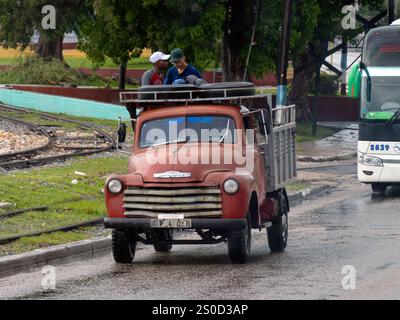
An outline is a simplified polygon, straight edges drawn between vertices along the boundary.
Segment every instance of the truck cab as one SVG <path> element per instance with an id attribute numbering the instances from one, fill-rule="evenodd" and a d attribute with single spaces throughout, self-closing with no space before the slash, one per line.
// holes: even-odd
<path id="1" fill-rule="evenodd" d="M 135 92 L 123 93 L 122 98 L 133 116 L 134 132 L 133 152 L 129 160 L 127 175 L 114 174 L 106 180 L 105 195 L 108 216 L 105 220 L 105 226 L 112 229 L 113 255 L 117 263 L 132 263 L 137 242 L 153 245 L 156 251 L 166 252 L 171 250 L 173 245 L 186 244 L 216 244 L 227 241 L 229 255 L 233 263 L 246 263 L 250 253 L 252 229 L 267 230 L 268 245 L 272 251 L 284 251 L 287 246 L 289 201 L 283 184 L 296 176 L 295 161 L 294 127 L 295 120 L 294 107 L 279 108 L 280 124 L 276 120 L 276 112 L 271 109 L 265 96 L 256 94 L 250 85 L 245 85 L 242 92 L 236 85 L 233 89 L 229 89 L 168 88 L 162 87 L 161 92 L 153 87 L 140 89 Z M 193 237 L 180 237 L 182 230 L 193 230 Z M 143 111 L 135 118 L 138 108 Z"/>

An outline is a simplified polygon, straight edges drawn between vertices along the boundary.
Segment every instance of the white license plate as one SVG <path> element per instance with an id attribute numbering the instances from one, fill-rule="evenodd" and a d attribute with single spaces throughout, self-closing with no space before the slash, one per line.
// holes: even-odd
<path id="1" fill-rule="evenodd" d="M 151 221 L 150 219 L 150 224 L 151 228 L 157 228 L 176 229 L 187 229 L 192 227 L 192 220 L 190 219 L 152 219 Z"/>

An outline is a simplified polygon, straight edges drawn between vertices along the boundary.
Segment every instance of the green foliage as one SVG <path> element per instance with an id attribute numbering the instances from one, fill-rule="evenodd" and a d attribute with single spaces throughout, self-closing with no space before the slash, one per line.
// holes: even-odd
<path id="1" fill-rule="evenodd" d="M 106 62 L 107 58 L 111 58 L 113 62 L 119 65 L 126 62 L 133 57 L 138 57 L 146 46 L 147 42 L 146 29 L 146 21 L 151 17 L 151 13 L 143 11 L 142 1 L 136 0 L 123 1 L 103 0 L 92 0 L 91 2 L 93 13 L 82 23 L 78 32 L 79 38 L 79 48 L 84 51 L 96 66 L 101 66 Z"/>
<path id="2" fill-rule="evenodd" d="M 85 19 L 89 12 L 86 4 L 86 0 L 36 0 L 23 1 L 17 0 L 0 0 L 0 39 L 5 47 L 10 47 L 14 48 L 21 47 L 22 49 L 28 46 L 35 30 L 37 30 L 43 39 L 53 39 L 67 32 L 76 31 L 79 27 L 80 23 Z M 56 30 L 42 30 L 42 20 L 44 16 L 41 9 L 46 5 L 53 5 L 56 9 Z"/>
<path id="3" fill-rule="evenodd" d="M 260 77 L 267 72 L 276 71 L 278 60 L 281 36 L 282 14 L 282 2 L 274 0 L 262 1 L 254 46 L 250 61 L 250 66 L 249 70 L 251 74 Z M 320 10 L 317 1 L 313 0 L 308 0 L 304 1 L 294 1 L 293 7 L 290 49 L 290 58 L 294 60 L 298 59 L 307 48 L 307 41 L 312 35 L 315 29 Z"/>
<path id="4" fill-rule="evenodd" d="M 276 70 L 281 33 L 282 15 L 282 0 L 96 0 L 32 0 L 28 1 L 12 0 L 1 0 L 0 5 L 0 38 L 6 46 L 15 47 L 28 45 L 34 29 L 38 30 L 42 37 L 49 39 L 69 31 L 76 31 L 79 37 L 79 47 L 88 54 L 95 67 L 103 65 L 110 59 L 116 64 L 120 65 L 140 55 L 143 48 L 147 47 L 168 52 L 175 47 L 183 47 L 189 61 L 201 69 L 220 65 L 222 49 L 229 47 L 228 54 L 234 57 L 235 71 L 239 72 L 243 70 L 250 47 L 252 31 L 255 20 L 255 8 L 258 4 L 258 20 L 250 57 L 249 72 L 257 76 Z M 296 67 L 304 63 L 304 55 L 312 52 L 317 54 L 326 48 L 326 44 L 339 36 L 347 40 L 355 36 L 359 30 L 342 30 L 341 23 L 343 16 L 341 12 L 342 7 L 353 2 L 349 0 L 328 1 L 324 0 L 301 0 L 293 2 L 290 57 Z M 41 7 L 52 3 L 57 9 L 57 29 L 49 31 L 41 30 Z M 371 12 L 382 8 L 385 0 L 364 0 L 362 9 Z M 234 42 L 232 48 L 225 41 L 228 33 L 230 43 Z"/>
<path id="5" fill-rule="evenodd" d="M 298 150 L 300 153 L 303 149 L 302 143 L 307 142 L 311 142 L 326 138 L 336 133 L 338 130 L 332 127 L 330 127 L 318 126 L 317 131 L 317 135 L 312 135 L 312 123 L 310 122 L 297 122 L 296 127 L 296 141 L 298 145 Z"/>
<path id="6" fill-rule="evenodd" d="M 105 80 L 97 76 L 90 76 L 79 73 L 74 69 L 70 68 L 64 63 L 56 59 L 46 60 L 36 55 L 33 55 L 26 58 L 19 64 L 6 71 L 0 73 L 0 83 L 19 84 L 56 85 L 62 83 L 67 83 L 75 85 L 104 85 Z"/>
<path id="7" fill-rule="evenodd" d="M 339 83 L 337 75 L 324 72 L 322 72 L 321 75 L 319 94 L 322 95 L 329 95 L 333 96 L 337 95 L 339 88 Z M 310 87 L 311 89 L 309 93 L 313 95 L 315 94 L 315 79 L 316 77 L 314 76 Z"/>

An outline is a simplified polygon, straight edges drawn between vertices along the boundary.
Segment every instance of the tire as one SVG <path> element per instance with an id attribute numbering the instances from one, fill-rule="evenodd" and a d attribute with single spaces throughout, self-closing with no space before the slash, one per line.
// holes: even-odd
<path id="1" fill-rule="evenodd" d="M 250 213 L 248 213 L 247 218 L 247 222 L 245 230 L 230 232 L 228 234 L 227 240 L 228 252 L 232 263 L 237 264 L 243 264 L 247 262 L 251 251 L 251 232 Z"/>
<path id="2" fill-rule="evenodd" d="M 114 259 L 116 263 L 127 264 L 132 263 L 135 256 L 137 240 L 136 242 L 136 233 L 134 232 L 122 231 L 114 229 L 112 231 L 112 251 Z"/>
<path id="3" fill-rule="evenodd" d="M 157 85 L 155 86 L 143 86 L 138 89 L 139 95 L 139 99 L 144 100 L 154 100 L 173 99 L 190 99 L 190 93 L 186 91 L 193 91 L 198 90 L 198 87 L 194 85 Z M 156 98 L 154 92 L 157 92 L 157 99 Z M 164 94 L 161 92 L 166 92 L 166 91 L 170 92 Z M 194 96 L 192 95 L 193 98 L 197 98 L 197 95 Z M 145 92 L 153 92 L 147 94 Z"/>
<path id="4" fill-rule="evenodd" d="M 156 237 L 156 240 L 165 241 L 172 240 L 173 238 L 173 231 L 171 230 L 161 230 L 157 232 L 156 232 L 154 236 Z M 172 244 L 160 244 L 156 241 L 154 244 L 154 248 L 156 252 L 167 252 L 171 251 L 172 247 Z"/>
<path id="5" fill-rule="evenodd" d="M 273 222 L 271 227 L 267 228 L 268 244 L 271 252 L 284 252 L 287 246 L 288 238 L 288 212 L 286 202 L 287 201 L 281 200 L 281 210 L 279 218 Z"/>
<path id="6" fill-rule="evenodd" d="M 371 186 L 374 194 L 385 195 L 387 187 L 387 185 L 380 183 L 373 183 Z"/>
<path id="7" fill-rule="evenodd" d="M 231 89 L 226 93 L 227 97 L 251 96 L 254 96 L 256 93 L 256 89 L 254 84 L 249 82 L 224 82 L 220 83 L 202 85 L 200 88 L 202 90 Z M 202 92 L 198 95 L 203 98 L 220 98 L 224 96 L 224 91 L 210 91 L 208 92 Z M 237 88 L 239 90 L 233 90 Z"/>

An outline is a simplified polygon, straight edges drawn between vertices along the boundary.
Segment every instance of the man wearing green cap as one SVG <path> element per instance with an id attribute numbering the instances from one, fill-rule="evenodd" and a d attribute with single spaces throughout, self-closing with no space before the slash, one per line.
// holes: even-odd
<path id="1" fill-rule="evenodd" d="M 172 50 L 170 61 L 174 66 L 168 70 L 164 84 L 169 85 L 174 84 L 172 85 L 188 84 L 187 77 L 194 76 L 201 79 L 202 77 L 199 71 L 191 65 L 186 62 L 186 58 L 182 49 L 178 48 Z"/>

